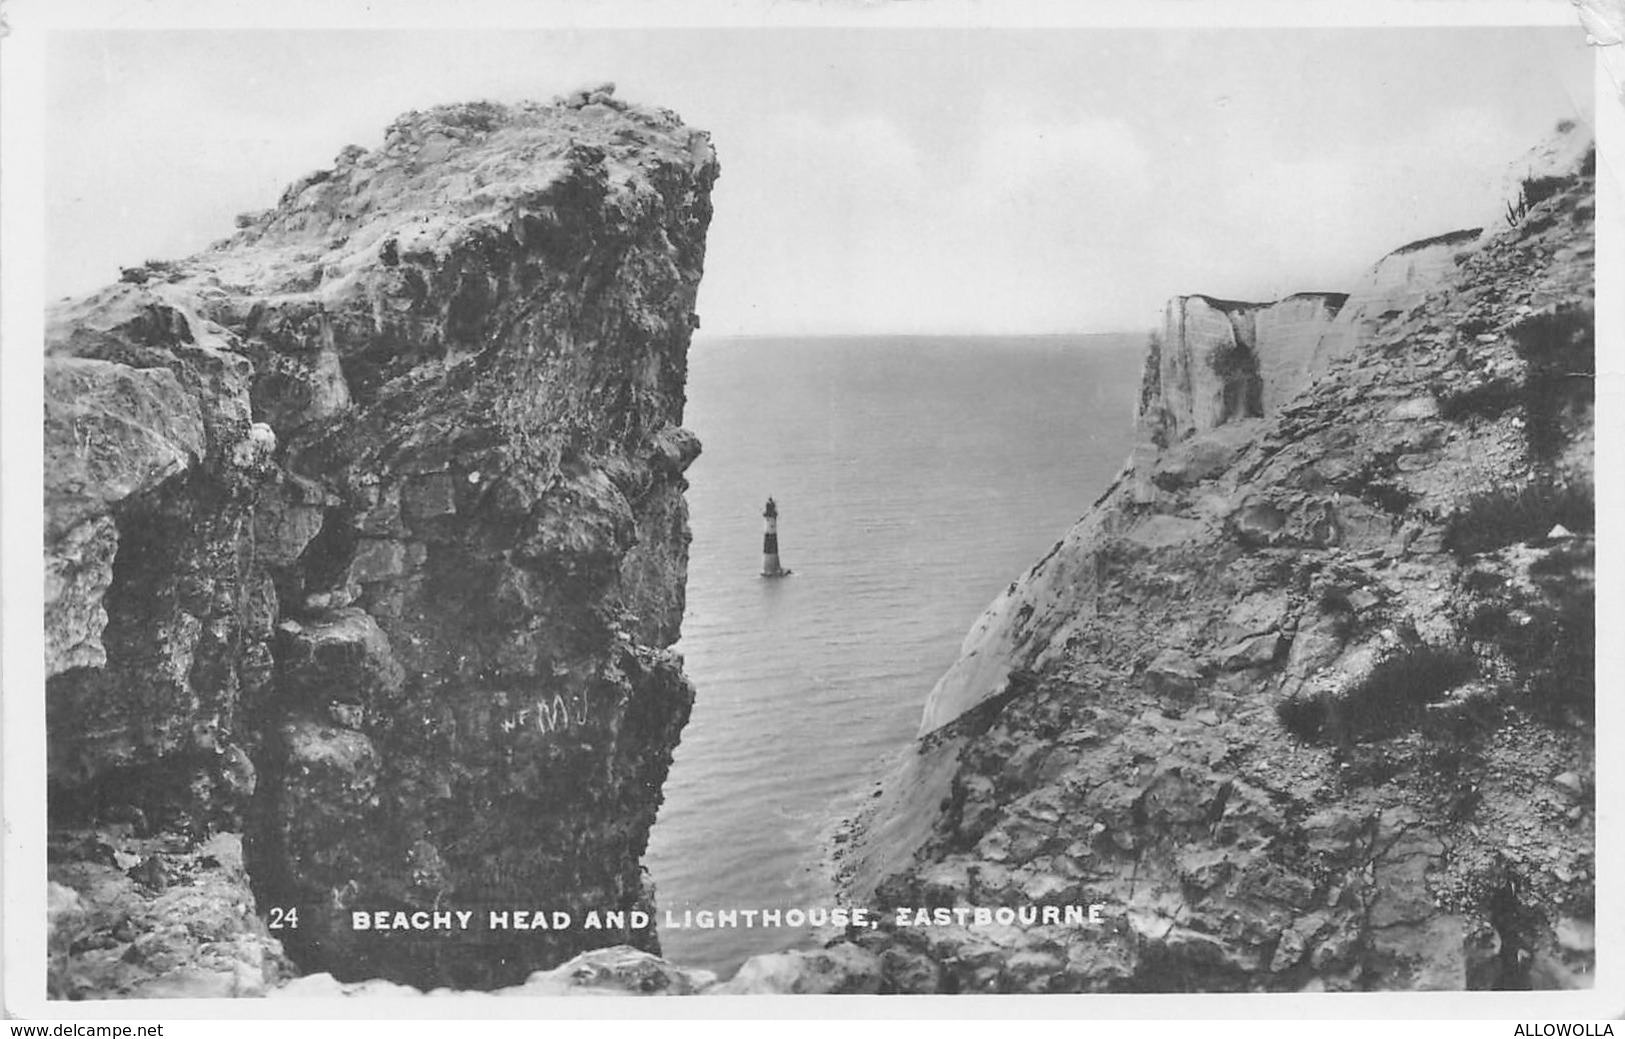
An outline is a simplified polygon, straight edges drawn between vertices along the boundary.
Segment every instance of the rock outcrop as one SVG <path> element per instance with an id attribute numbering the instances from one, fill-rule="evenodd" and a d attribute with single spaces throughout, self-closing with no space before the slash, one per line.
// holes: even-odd
<path id="1" fill-rule="evenodd" d="M 1373 338 L 1385 322 L 1419 304 L 1425 295 L 1455 272 L 1458 258 L 1478 246 L 1484 232 L 1481 227 L 1459 230 L 1409 243 L 1386 255 L 1370 268 L 1352 291 L 1335 321 L 1322 333 L 1309 360 L 1308 371 L 1312 378 L 1324 374 L 1334 361 L 1348 355 Z"/>
<path id="2" fill-rule="evenodd" d="M 657 956 L 624 945 L 585 952 L 554 969 L 534 972 L 523 983 L 485 992 L 467 992 L 443 988 L 426 991 L 385 981 L 341 982 L 328 973 L 301 977 L 267 994 L 275 998 L 324 998 L 361 996 L 491 998 L 578 996 L 623 996 L 829 994 L 877 994 L 880 986 L 879 960 L 873 954 L 845 942 L 829 949 L 797 950 L 753 956 L 725 983 L 708 971 L 677 966 Z"/>
<path id="3" fill-rule="evenodd" d="M 1150 338 L 1139 397 L 1135 402 L 1136 442 L 1127 472 L 1133 498 L 1142 505 L 1156 501 L 1158 483 L 1178 485 L 1212 477 L 1225 469 L 1256 430 L 1253 420 L 1272 415 L 1316 376 L 1319 344 L 1332 328 L 1347 297 L 1338 293 L 1304 292 L 1270 303 L 1236 302 L 1200 295 L 1175 297 L 1165 309 L 1163 326 Z M 1070 588 L 1083 578 L 1063 563 L 1050 564 L 1053 554 L 992 604 L 966 636 L 958 659 L 929 695 L 918 734 L 924 736 L 985 701 L 1003 695 L 1025 647 L 1050 645 L 1047 639 L 1034 639 L 1024 622 L 1038 612 L 1038 604 L 1063 594 L 1050 586 Z M 1140 535 L 1155 540 L 1181 537 L 1179 523 L 1165 523 Z M 1080 528 L 1073 537 L 1094 537 Z"/>
<path id="4" fill-rule="evenodd" d="M 1176 297 L 1166 307 L 1163 326 L 1148 354 L 1146 375 L 1136 415 L 1143 432 L 1161 447 L 1229 423 L 1274 412 L 1309 381 L 1317 344 L 1346 300 L 1343 294 L 1304 292 L 1270 303 L 1246 303 L 1199 295 Z"/>
<path id="5" fill-rule="evenodd" d="M 1555 131 L 1506 168 L 1496 186 L 1496 204 L 1482 216 L 1480 226 L 1449 231 L 1403 245 L 1376 262 L 1353 288 L 1335 320 L 1321 335 L 1309 359 L 1308 374 L 1313 379 L 1325 373 L 1331 363 L 1369 341 L 1387 320 L 1416 306 L 1424 296 L 1454 272 L 1462 257 L 1513 224 L 1531 203 L 1541 201 L 1542 193 L 1566 179 L 1585 160 L 1592 143 L 1588 129 L 1573 120 L 1559 122 Z"/>
<path id="6" fill-rule="evenodd" d="M 294 999 L 349 997 L 451 997 L 465 999 L 624 995 L 661 996 L 692 995 L 714 988 L 717 982 L 714 973 L 677 967 L 650 953 L 623 945 L 583 952 L 557 968 L 532 972 L 523 982 L 480 993 L 441 987 L 426 991 L 410 986 L 378 979 L 342 983 L 327 971 L 301 977 L 269 993 L 275 999 Z"/>
<path id="7" fill-rule="evenodd" d="M 290 187 L 274 209 L 240 218 L 237 234 L 193 258 L 128 269 L 121 285 L 52 309 L 46 350 L 47 690 L 51 824 L 57 831 L 165 842 L 178 855 L 221 833 L 244 833 L 245 869 L 262 914 L 299 914 L 273 933 L 300 969 L 432 987 L 511 985 L 588 947 L 624 942 L 655 949 L 654 933 L 378 933 L 351 929 L 354 910 L 537 907 L 538 898 L 618 911 L 648 904 L 639 861 L 693 693 L 668 647 L 679 636 L 688 539 L 683 473 L 699 446 L 682 425 L 686 360 L 717 163 L 707 138 L 664 110 L 625 105 L 606 85 L 548 105 L 463 104 L 402 117 L 376 152 L 354 148 Z M 61 842 L 52 878 L 93 902 L 72 842 Z M 69 995 L 114 994 L 68 963 Z M 71 960 L 112 931 L 71 940 Z"/>
<path id="8" fill-rule="evenodd" d="M 1272 303 L 1243 303 L 1200 295 L 1176 297 L 1166 306 L 1163 326 L 1153 334 L 1148 345 L 1139 397 L 1135 402 L 1135 444 L 1130 461 L 1135 500 L 1143 504 L 1156 500 L 1154 481 L 1212 475 L 1229 462 L 1237 448 L 1253 434 L 1247 421 L 1273 413 L 1322 370 L 1320 344 L 1332 329 L 1347 297 L 1333 293 L 1300 293 Z M 965 689 L 988 688 L 978 677 L 963 683 L 950 670 L 929 698 L 921 734 L 951 719 L 981 698 Z M 967 639 L 965 656 L 982 652 Z"/>
<path id="9" fill-rule="evenodd" d="M 296 971 L 258 913 L 244 868 L 240 838 L 226 831 L 197 842 L 164 832 L 140 838 L 131 822 L 114 822 L 92 830 L 56 831 L 49 845 L 52 881 L 48 881 L 48 991 L 53 998 L 230 998 L 263 996 Z"/>
<path id="10" fill-rule="evenodd" d="M 1360 330 L 1315 379 L 1295 363 L 1266 396 L 1256 309 L 1191 296 L 1175 301 L 1141 401 L 1162 441 L 1142 450 L 1078 525 L 995 602 L 966 640 L 965 654 L 933 692 L 919 739 L 845 841 L 839 863 L 849 896 L 883 909 L 1100 905 L 1098 925 L 1014 920 L 888 923 L 845 941 L 870 955 L 879 991 L 1279 991 L 1567 987 L 1588 985 L 1593 965 L 1594 832 L 1593 173 L 1589 160 L 1551 183 L 1514 225 L 1466 250 L 1451 237 L 1396 253 L 1371 291 L 1353 294 L 1323 332 L 1356 308 Z M 1320 349 L 1312 330 L 1294 338 L 1294 362 Z"/>

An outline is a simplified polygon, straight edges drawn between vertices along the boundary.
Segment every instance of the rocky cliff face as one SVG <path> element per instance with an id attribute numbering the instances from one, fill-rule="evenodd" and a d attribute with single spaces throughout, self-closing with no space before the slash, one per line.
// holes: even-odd
<path id="1" fill-rule="evenodd" d="M 1257 431 L 1256 419 L 1274 414 L 1316 376 L 1321 341 L 1333 330 L 1346 295 L 1305 291 L 1271 303 L 1236 302 L 1200 295 L 1175 297 L 1165 308 L 1163 326 L 1153 334 L 1147 352 L 1141 390 L 1135 405 L 1136 443 L 1125 476 L 1135 502 L 1151 505 L 1157 498 L 1159 484 L 1177 484 L 1216 475 Z M 1004 693 L 1011 673 L 1026 666 L 1028 650 L 1042 654 L 1052 643 L 1047 637 L 1034 637 L 1028 622 L 1036 616 L 1061 617 L 1058 611 L 1038 607 L 1061 593 L 1049 587 L 1052 580 L 1068 587 L 1079 578 L 1047 559 L 1022 580 L 1011 584 L 975 624 L 961 646 L 961 657 L 937 683 L 927 700 L 919 733 L 922 737 L 986 700 Z"/>
<path id="2" fill-rule="evenodd" d="M 1148 355 L 1146 376 L 1136 416 L 1144 432 L 1161 446 L 1244 419 L 1274 412 L 1308 382 L 1316 344 L 1347 298 L 1338 293 L 1300 293 L 1272 303 L 1251 303 L 1223 300 L 1201 295 L 1177 297 L 1168 304 L 1155 347 Z"/>
<path id="3" fill-rule="evenodd" d="M 1295 362 L 1266 394 L 1258 308 L 1190 297 L 1174 301 L 1140 407 L 1157 436 L 1077 526 L 994 603 L 931 698 L 919 742 L 883 788 L 839 860 L 851 895 L 886 908 L 1101 904 L 1102 924 L 890 924 L 840 945 L 882 991 L 1188 991 L 1526 988 L 1587 985 L 1593 963 L 1593 177 L 1589 162 L 1570 169 L 1513 227 L 1469 250 L 1450 240 L 1396 253 L 1405 274 L 1345 303 L 1313 302 L 1288 359 L 1314 358 L 1322 334 L 1358 305 L 1362 329 L 1313 382 Z"/>
<path id="4" fill-rule="evenodd" d="M 1321 333 L 1307 359 L 1306 372 L 1311 379 L 1323 375 L 1334 362 L 1369 342 L 1386 322 L 1419 304 L 1425 295 L 1454 273 L 1459 256 L 1477 247 L 1484 231 L 1473 227 L 1412 242 L 1384 256 L 1365 273 L 1334 320 Z"/>
<path id="5" fill-rule="evenodd" d="M 178 860 L 213 832 L 245 832 L 245 866 L 261 911 L 298 910 L 298 924 L 275 932 L 300 968 L 428 985 L 513 984 L 589 945 L 655 945 L 652 932 L 392 934 L 351 930 L 352 910 L 458 907 L 630 909 L 648 902 L 639 862 L 692 693 L 669 646 L 679 635 L 688 540 L 683 474 L 699 444 L 682 426 L 686 358 L 717 165 L 707 138 L 665 111 L 625 105 L 604 88 L 548 105 L 459 105 L 402 117 L 377 152 L 346 149 L 334 165 L 291 186 L 273 210 L 240 218 L 238 234 L 191 259 L 127 270 L 123 284 L 52 310 L 46 376 L 47 625 L 50 811 L 60 848 L 52 875 L 81 896 L 62 994 L 100 994 L 86 955 L 123 955 L 83 875 L 86 855 L 108 869 L 138 858 L 154 892 L 201 865 Z M 161 964 L 120 990 L 166 974 Z"/>

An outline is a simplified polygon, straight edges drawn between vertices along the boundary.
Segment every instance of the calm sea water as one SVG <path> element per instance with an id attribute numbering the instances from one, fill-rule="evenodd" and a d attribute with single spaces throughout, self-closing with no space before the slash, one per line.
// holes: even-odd
<path id="1" fill-rule="evenodd" d="M 926 694 L 955 658 L 965 631 L 997 593 L 1049 548 L 1099 495 L 1127 457 L 1144 335 L 696 340 L 691 353 L 686 425 L 703 438 L 704 452 L 688 472 L 693 537 L 683 638 L 678 646 L 698 695 L 673 765 L 645 861 L 656 881 L 659 910 L 829 907 L 832 888 L 820 865 L 819 839 L 836 807 L 874 780 L 885 760 L 914 736 Z M 730 974 L 747 956 L 796 946 L 808 933 L 789 929 L 662 930 L 662 949 L 674 961 Z M 763 505 L 770 494 L 778 501 L 781 560 L 795 575 L 782 581 L 759 578 Z"/>

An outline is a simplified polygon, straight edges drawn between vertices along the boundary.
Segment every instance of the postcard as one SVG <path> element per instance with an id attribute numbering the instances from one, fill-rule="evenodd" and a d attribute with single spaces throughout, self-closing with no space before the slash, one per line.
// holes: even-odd
<path id="1" fill-rule="evenodd" d="M 1616 511 L 1619 343 L 1621 52 L 1610 5 L 988 5 L 896 4 L 330 6 L 319 14 L 254 5 L 8 6 L 4 103 L 6 1012 L 20 1018 L 450 1016 L 575 1014 L 581 993 L 618 1013 L 708 1015 L 738 996 L 767 1015 L 898 1014 L 1208 1015 L 1606 1017 L 1620 1008 L 1618 763 L 1613 549 L 1597 535 Z"/>

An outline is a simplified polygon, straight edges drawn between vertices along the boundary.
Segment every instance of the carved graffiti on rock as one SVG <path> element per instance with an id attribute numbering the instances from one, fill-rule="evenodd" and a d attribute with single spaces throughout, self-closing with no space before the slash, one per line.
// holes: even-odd
<path id="1" fill-rule="evenodd" d="M 550 696 L 545 695 L 500 723 L 504 733 L 512 733 L 527 727 L 534 727 L 539 733 L 548 734 L 576 728 L 586 724 L 589 716 L 586 698 L 580 693 L 555 693 Z"/>

